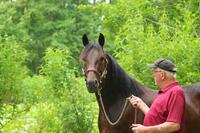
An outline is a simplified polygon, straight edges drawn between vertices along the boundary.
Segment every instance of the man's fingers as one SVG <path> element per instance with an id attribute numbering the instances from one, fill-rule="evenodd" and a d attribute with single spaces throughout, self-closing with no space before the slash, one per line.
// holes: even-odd
<path id="1" fill-rule="evenodd" d="M 135 131 L 138 127 L 139 124 L 132 124 L 131 127 L 132 131 Z"/>
<path id="2" fill-rule="evenodd" d="M 130 100 L 131 104 L 135 105 L 139 102 L 135 101 L 131 101 Z"/>
<path id="3" fill-rule="evenodd" d="M 139 125 L 137 124 L 133 124 L 132 123 L 131 128 L 136 127 Z"/>
<path id="4" fill-rule="evenodd" d="M 138 108 L 139 105 L 142 101 L 140 98 L 133 95 L 127 98 L 133 106 L 133 107 Z"/>
<path id="5" fill-rule="evenodd" d="M 139 101 L 135 99 L 131 99 L 128 101 L 130 101 L 132 105 L 136 107 L 137 106 Z"/>
<path id="6" fill-rule="evenodd" d="M 136 103 L 136 104 L 140 101 L 137 99 L 130 99 L 129 101 L 132 103 Z"/>

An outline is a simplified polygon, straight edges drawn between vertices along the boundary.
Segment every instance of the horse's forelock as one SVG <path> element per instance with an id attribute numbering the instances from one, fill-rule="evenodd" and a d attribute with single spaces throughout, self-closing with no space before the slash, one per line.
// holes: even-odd
<path id="1" fill-rule="evenodd" d="M 80 57 L 81 59 L 85 59 L 90 51 L 93 49 L 97 49 L 99 52 L 100 56 L 103 56 L 104 54 L 104 52 L 102 48 L 99 44 L 88 44 L 90 45 L 86 45 L 86 46 L 81 53 Z"/>

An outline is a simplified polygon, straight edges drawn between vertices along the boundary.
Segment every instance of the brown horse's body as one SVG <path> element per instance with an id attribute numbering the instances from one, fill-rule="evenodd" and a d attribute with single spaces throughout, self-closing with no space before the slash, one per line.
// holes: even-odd
<path id="1" fill-rule="evenodd" d="M 186 104 L 186 133 L 200 133 L 200 83 L 197 83 L 192 85 L 186 86 L 183 87 L 183 88 L 185 92 Z"/>
<path id="2" fill-rule="evenodd" d="M 125 110 L 123 113 L 123 108 L 127 97 L 133 94 L 139 97 L 146 103 L 150 106 L 156 96 L 157 92 L 147 88 L 139 83 L 135 80 L 128 76 L 124 71 L 111 56 L 105 54 L 103 50 L 103 46 L 105 41 L 104 36 L 100 33 L 99 40 L 99 44 L 95 45 L 90 45 L 86 35 L 83 36 L 83 43 L 85 47 L 80 56 L 85 63 L 84 71 L 86 79 L 86 84 L 89 92 L 96 94 L 96 98 L 99 105 L 99 117 L 98 121 L 99 129 L 100 133 L 130 133 L 129 128 L 134 121 L 136 116 L 136 122 L 142 124 L 143 122 L 144 114 L 139 110 L 135 113 L 136 110 L 133 108 L 129 102 L 125 108 Z M 184 86 L 183 88 L 185 92 L 186 104 L 186 133 L 200 133 L 200 83 L 188 86 Z M 123 114 L 121 118 L 122 119 L 118 119 L 121 113 Z M 112 123 L 107 122 L 109 118 Z M 107 115 L 108 119 L 104 116 Z M 102 104 L 101 102 L 100 98 L 102 100 Z"/>

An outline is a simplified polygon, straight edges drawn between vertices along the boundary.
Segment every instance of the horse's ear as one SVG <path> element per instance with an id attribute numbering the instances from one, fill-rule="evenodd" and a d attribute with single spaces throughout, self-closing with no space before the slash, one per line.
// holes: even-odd
<path id="1" fill-rule="evenodd" d="M 82 37 L 82 41 L 84 46 L 85 46 L 89 44 L 89 42 L 88 38 L 86 34 L 85 33 Z"/>
<path id="2" fill-rule="evenodd" d="M 103 34 L 101 33 L 100 32 L 99 39 L 98 39 L 100 46 L 101 44 L 102 48 L 105 42 L 105 39 Z"/>

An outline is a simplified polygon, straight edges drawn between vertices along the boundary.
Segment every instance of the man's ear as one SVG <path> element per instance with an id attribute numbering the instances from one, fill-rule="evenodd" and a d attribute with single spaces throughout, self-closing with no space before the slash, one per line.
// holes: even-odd
<path id="1" fill-rule="evenodd" d="M 166 77 L 166 73 L 164 72 L 160 73 L 162 74 L 161 77 L 161 78 L 163 81 Z"/>

